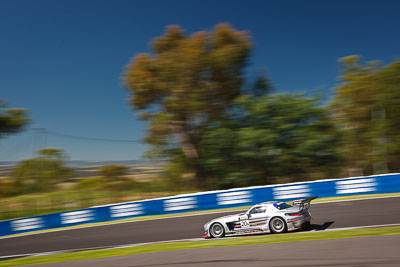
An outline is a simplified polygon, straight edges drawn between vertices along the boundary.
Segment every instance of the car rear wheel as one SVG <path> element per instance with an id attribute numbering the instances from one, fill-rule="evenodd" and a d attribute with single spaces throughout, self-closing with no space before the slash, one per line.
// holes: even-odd
<path id="1" fill-rule="evenodd" d="M 215 238 L 219 238 L 225 236 L 225 231 L 223 225 L 219 223 L 215 223 L 211 225 L 210 230 L 210 235 Z"/>
<path id="2" fill-rule="evenodd" d="M 273 217 L 275 218 L 272 218 L 269 224 L 270 228 L 270 231 L 273 233 L 283 233 L 287 231 L 287 227 L 286 223 L 283 218 L 277 217 Z"/>

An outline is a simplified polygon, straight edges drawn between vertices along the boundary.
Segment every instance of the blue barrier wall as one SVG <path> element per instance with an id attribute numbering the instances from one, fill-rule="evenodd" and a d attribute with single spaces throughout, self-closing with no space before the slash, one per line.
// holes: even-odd
<path id="1" fill-rule="evenodd" d="M 316 195 L 322 197 L 345 196 L 350 195 L 380 193 L 389 193 L 400 192 L 400 174 L 388 174 L 372 176 L 341 179 L 325 180 L 266 186 L 261 186 L 218 191 L 214 191 L 183 195 L 179 195 L 171 197 L 116 204 L 71 211 L 40 216 L 17 219 L 0 222 L 0 236 L 9 235 L 33 231 L 72 226 L 82 224 L 101 222 L 144 216 L 184 212 L 247 206 L 271 200 L 284 201 L 305 198 L 309 196 Z"/>

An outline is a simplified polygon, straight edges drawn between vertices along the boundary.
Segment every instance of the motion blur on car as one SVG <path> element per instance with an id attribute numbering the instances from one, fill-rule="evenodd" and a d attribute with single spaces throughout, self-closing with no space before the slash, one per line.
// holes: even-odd
<path id="1" fill-rule="evenodd" d="M 223 237 L 226 235 L 233 235 L 255 233 L 282 233 L 301 229 L 305 230 L 310 228 L 311 214 L 308 210 L 310 206 L 310 202 L 318 197 L 314 196 L 306 199 L 296 200 L 290 205 L 284 202 L 274 201 L 265 202 L 252 206 L 247 212 L 234 215 L 231 215 L 217 218 L 208 222 L 204 225 L 205 235 L 202 237 L 209 238 L 218 238 Z"/>

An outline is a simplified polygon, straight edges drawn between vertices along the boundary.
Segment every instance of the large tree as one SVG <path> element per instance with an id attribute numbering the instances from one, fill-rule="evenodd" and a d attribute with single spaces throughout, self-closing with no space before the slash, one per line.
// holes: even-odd
<path id="1" fill-rule="evenodd" d="M 27 113 L 25 109 L 7 109 L 5 104 L 0 98 L 0 138 L 5 135 L 15 133 L 19 131 L 29 122 L 29 118 L 27 117 Z"/>
<path id="2" fill-rule="evenodd" d="M 363 65 L 360 56 L 349 56 L 340 59 L 342 66 L 341 85 L 336 88 L 336 94 L 332 106 L 337 122 L 343 134 L 343 151 L 346 158 L 346 175 L 365 175 L 399 170 L 400 156 L 400 62 L 395 62 L 386 66 L 382 66 L 377 62 L 369 62 Z"/>
<path id="3" fill-rule="evenodd" d="M 189 36 L 177 26 L 169 26 L 163 36 L 156 38 L 151 44 L 151 53 L 137 55 L 128 66 L 124 77 L 125 83 L 131 94 L 131 102 L 135 109 L 142 111 L 141 118 L 150 120 L 149 133 L 145 140 L 154 147 L 152 154 L 171 158 L 182 157 L 188 167 L 194 174 L 199 187 L 207 188 L 206 174 L 201 163 L 203 157 L 200 152 L 199 147 L 204 130 L 213 121 L 219 118 L 222 113 L 228 108 L 236 97 L 240 95 L 243 79 L 243 70 L 246 64 L 251 47 L 248 33 L 237 31 L 227 24 L 219 24 L 213 30 L 206 32 L 198 32 Z"/>
<path id="4" fill-rule="evenodd" d="M 278 182 L 296 181 L 334 177 L 337 173 L 340 157 L 336 147 L 338 143 L 338 133 L 325 107 L 321 106 L 318 98 L 308 97 L 297 94 L 275 94 L 261 97 L 253 95 L 244 95 L 237 99 L 235 106 L 225 120 L 208 128 L 204 136 L 202 146 L 204 156 L 204 162 L 209 176 L 215 178 L 216 182 L 213 184 L 218 188 L 271 184 Z"/>

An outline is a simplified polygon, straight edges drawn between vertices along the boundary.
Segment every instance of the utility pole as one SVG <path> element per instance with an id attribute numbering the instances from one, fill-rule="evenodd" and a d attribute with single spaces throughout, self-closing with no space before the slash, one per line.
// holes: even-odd
<path id="1" fill-rule="evenodd" d="M 47 145 L 47 130 L 44 128 L 33 128 L 32 147 L 32 157 L 34 157 L 36 152 L 41 149 L 46 147 Z"/>

